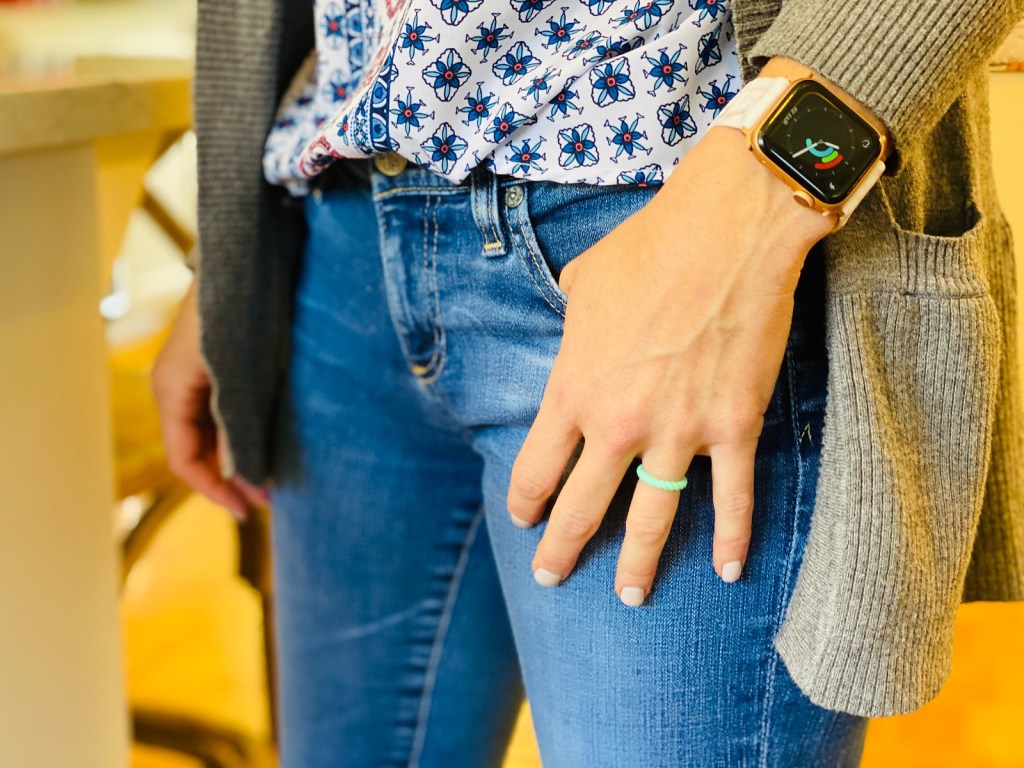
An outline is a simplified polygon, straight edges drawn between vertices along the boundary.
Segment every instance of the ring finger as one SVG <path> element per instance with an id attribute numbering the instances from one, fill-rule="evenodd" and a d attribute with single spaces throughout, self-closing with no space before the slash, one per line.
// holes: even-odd
<path id="1" fill-rule="evenodd" d="M 616 592 L 625 605 L 637 606 L 643 603 L 650 591 L 660 558 L 677 512 L 680 490 L 662 490 L 640 479 L 637 483 L 626 519 L 625 534 L 619 559 L 615 585 Z M 684 477 L 693 456 L 692 452 L 685 454 L 669 449 L 649 448 L 643 455 L 643 468 L 655 478 L 675 481 Z"/>

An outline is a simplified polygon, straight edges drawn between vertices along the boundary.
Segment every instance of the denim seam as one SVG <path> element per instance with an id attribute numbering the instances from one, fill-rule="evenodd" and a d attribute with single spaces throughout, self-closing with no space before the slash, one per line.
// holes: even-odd
<path id="1" fill-rule="evenodd" d="M 527 193 L 515 212 L 516 222 L 522 238 L 523 246 L 537 271 L 545 278 L 545 283 L 551 278 L 550 273 L 543 261 L 542 257 L 533 246 L 534 241 L 526 229 L 526 221 L 528 221 L 529 200 Z M 545 289 L 538 280 L 529 264 L 525 264 L 527 271 L 538 290 L 546 301 L 560 316 L 565 317 L 566 302 L 549 287 Z"/>
<path id="2" fill-rule="evenodd" d="M 432 222 L 434 226 L 434 248 L 436 249 L 437 232 L 436 207 L 432 218 L 427 215 L 430 207 L 431 196 L 425 195 L 422 219 L 424 223 L 422 242 L 422 263 L 423 277 L 427 284 L 426 292 L 433 293 L 434 287 L 430 276 L 431 268 L 431 253 L 428 247 L 428 232 Z M 430 358 L 425 365 L 416 365 L 422 370 L 415 373 L 420 382 L 429 383 L 436 379 L 439 351 L 437 326 L 434 321 L 434 313 L 432 310 L 429 320 L 433 337 L 433 343 Z M 436 261 L 436 252 L 433 257 Z"/>
<path id="3" fill-rule="evenodd" d="M 518 223 L 524 242 L 537 269 L 552 299 L 563 309 L 559 312 L 564 318 L 564 311 L 567 306 L 567 302 L 557 287 L 557 283 L 539 248 L 539 244 L 529 216 L 530 206 L 529 193 L 524 185 L 524 198 L 518 210 Z M 527 224 L 531 224 L 528 231 Z"/>
<path id="4" fill-rule="evenodd" d="M 402 328 L 402 323 L 408 322 L 408 310 L 400 292 L 393 289 L 393 281 L 388 278 L 388 272 L 385 268 L 384 281 L 385 290 L 388 297 L 388 314 L 394 328 L 397 339 L 407 365 L 412 362 L 413 357 Z M 450 425 L 462 435 L 470 443 L 472 435 L 451 410 L 447 403 L 428 387 L 423 386 L 420 391 L 424 393 L 445 416 Z M 378 207 L 374 210 L 377 217 L 382 261 L 387 260 L 388 227 L 386 215 L 382 213 Z M 406 316 L 395 319 L 391 305 L 392 292 L 399 312 L 405 312 Z M 427 384 L 435 380 L 437 376 L 425 382 L 421 377 L 412 374 L 418 383 Z M 423 249 L 427 247 L 426 223 L 424 223 Z M 446 333 L 443 340 L 446 349 Z M 434 222 L 436 226 L 436 212 Z"/>
<path id="5" fill-rule="evenodd" d="M 497 187 L 496 178 L 492 176 L 485 176 L 488 182 L 483 192 L 485 196 L 486 215 L 486 219 L 491 231 L 492 240 L 484 242 L 485 251 L 489 248 L 494 249 L 501 248 L 502 242 L 500 237 L 497 232 L 495 225 L 495 221 L 497 214 Z"/>
<path id="6" fill-rule="evenodd" d="M 499 250 L 502 246 L 502 242 L 495 228 L 494 218 L 495 214 L 492 203 L 497 201 L 497 186 L 496 177 L 488 175 L 481 165 L 470 173 L 470 181 L 473 215 L 479 231 L 484 242 L 483 249 L 485 253 L 490 250 Z M 490 229 L 490 240 L 486 228 Z"/>
<path id="7" fill-rule="evenodd" d="M 417 724 L 409 759 L 408 768 L 418 768 L 426 738 L 427 728 L 439 666 L 444 648 L 444 644 L 464 574 L 468 564 L 469 553 L 474 543 L 484 515 L 484 506 L 481 505 L 470 524 L 457 561 L 439 621 L 426 672 Z"/>
<path id="8" fill-rule="evenodd" d="M 478 172 L 475 168 L 470 175 L 470 195 L 471 211 L 475 225 L 476 225 L 482 239 L 486 243 L 487 239 L 487 235 L 482 222 L 484 215 L 482 202 L 480 196 L 478 178 Z"/>
<path id="9" fill-rule="evenodd" d="M 437 263 L 439 228 L 437 210 L 441 201 L 439 199 L 433 209 L 431 220 L 433 225 L 433 242 L 429 264 L 425 264 L 426 273 L 430 280 L 430 289 L 434 305 L 431 319 L 434 338 L 434 348 L 433 355 L 425 373 L 421 377 L 421 381 L 426 384 L 435 381 L 440 375 L 445 366 L 446 360 L 446 333 L 441 320 Z M 427 252 L 424 247 L 425 261 Z"/>
<path id="10" fill-rule="evenodd" d="M 409 312 L 405 300 L 391 280 L 387 279 L 388 268 L 385 263 L 388 259 L 386 244 L 388 240 L 388 229 L 385 215 L 378 215 L 378 223 L 380 235 L 382 265 L 385 275 L 384 284 L 386 296 L 388 298 L 389 312 L 397 339 L 407 364 L 412 361 L 412 353 L 407 343 L 403 326 L 409 319 Z M 390 305 L 393 301 L 396 306 L 400 316 L 396 319 Z"/>
<path id="11" fill-rule="evenodd" d="M 374 202 L 396 194 L 406 192 L 424 192 L 424 191 L 447 195 L 459 193 L 466 190 L 462 187 L 456 187 L 448 189 L 439 186 L 419 185 L 410 185 L 406 186 L 398 186 L 375 193 L 373 196 Z"/>
<path id="12" fill-rule="evenodd" d="M 564 318 L 565 314 L 564 310 L 554 303 L 535 275 L 534 270 L 530 268 L 530 264 L 526 262 L 524 257 L 524 265 L 531 280 L 546 303 L 561 316 Z M 530 260 L 536 268 L 540 269 L 536 262 L 536 258 L 531 247 L 523 225 L 521 219 L 518 224 L 523 241 L 523 248 L 529 255 Z"/>
<path id="13" fill-rule="evenodd" d="M 785 360 L 786 364 L 786 381 L 789 392 L 790 417 L 793 440 L 793 452 L 797 467 L 794 511 L 786 566 L 781 585 L 783 598 L 789 593 L 789 586 L 792 576 L 799 529 L 799 521 L 803 500 L 805 480 L 804 465 L 799 438 L 799 395 L 796 387 L 792 337 L 792 332 L 786 346 Z M 772 644 L 770 652 L 760 738 L 761 754 L 759 761 L 759 768 L 768 768 L 768 746 L 774 690 L 774 683 L 779 657 Z M 784 598 L 776 615 L 772 635 L 777 634 L 785 615 L 788 603 Z M 795 306 L 791 325 L 795 327 L 799 320 L 799 308 Z"/>

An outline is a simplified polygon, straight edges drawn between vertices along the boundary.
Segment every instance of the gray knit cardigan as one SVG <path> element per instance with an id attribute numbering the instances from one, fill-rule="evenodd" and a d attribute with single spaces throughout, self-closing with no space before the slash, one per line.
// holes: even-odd
<path id="1" fill-rule="evenodd" d="M 820 475 L 806 553 L 775 645 L 795 681 L 813 701 L 825 707 L 871 717 L 919 708 L 938 692 L 950 669 L 953 620 L 961 600 L 1024 600 L 1024 426 L 1017 354 L 1015 275 L 1010 231 L 996 198 L 990 164 L 986 60 L 1024 12 L 1024 0 L 918 0 L 785 0 L 733 0 L 735 29 L 745 82 L 773 55 L 787 55 L 822 73 L 868 104 L 889 126 L 898 154 L 844 229 L 825 238 L 808 257 L 825 259 L 828 386 Z M 227 447 L 226 477 L 236 472 L 255 484 L 267 480 L 269 430 L 287 357 L 292 290 L 304 231 L 299 203 L 262 180 L 261 152 L 280 94 L 314 42 L 309 0 L 200 0 L 194 113 L 199 146 L 201 255 L 196 266 L 203 355 L 213 378 L 212 410 Z"/>

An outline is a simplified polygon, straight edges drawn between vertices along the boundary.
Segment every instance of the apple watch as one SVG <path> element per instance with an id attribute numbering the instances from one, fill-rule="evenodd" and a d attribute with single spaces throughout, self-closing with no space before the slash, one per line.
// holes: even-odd
<path id="1" fill-rule="evenodd" d="M 794 77 L 757 77 L 741 89 L 711 125 L 738 128 L 744 133 L 748 150 L 778 178 L 790 187 L 796 202 L 835 219 L 833 231 L 843 226 L 852 212 L 883 173 L 890 146 L 886 136 L 860 106 L 843 98 L 806 69 Z"/>

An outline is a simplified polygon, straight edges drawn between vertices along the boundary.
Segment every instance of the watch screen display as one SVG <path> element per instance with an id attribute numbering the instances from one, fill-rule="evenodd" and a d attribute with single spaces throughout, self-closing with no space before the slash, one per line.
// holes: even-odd
<path id="1" fill-rule="evenodd" d="M 762 151 L 818 198 L 829 203 L 838 203 L 848 195 L 860 178 L 879 156 L 881 149 L 877 133 L 862 119 L 833 97 L 824 87 L 813 81 L 804 81 L 796 85 L 781 105 L 765 123 L 757 138 Z"/>

